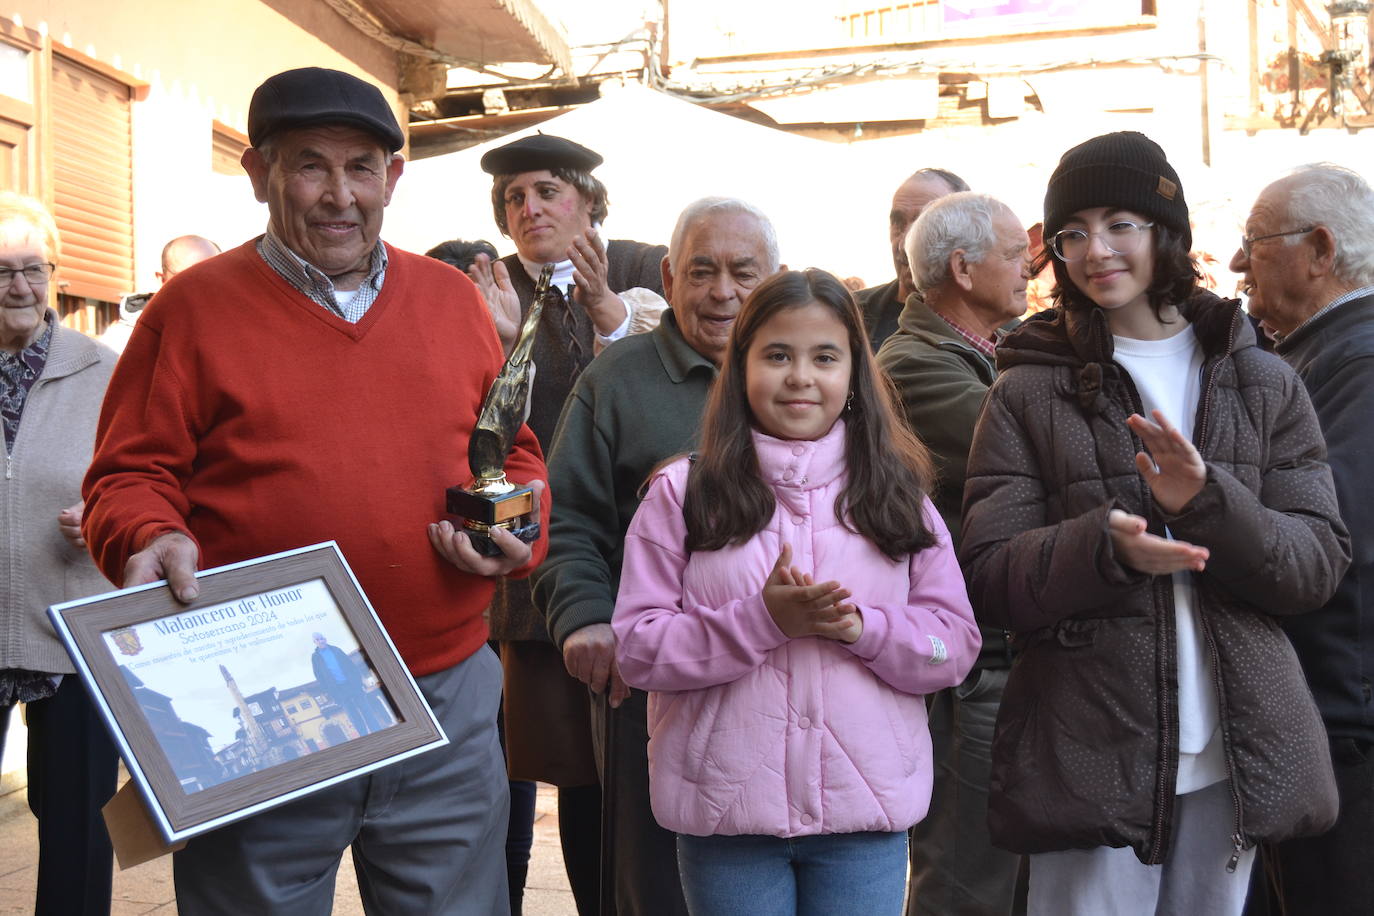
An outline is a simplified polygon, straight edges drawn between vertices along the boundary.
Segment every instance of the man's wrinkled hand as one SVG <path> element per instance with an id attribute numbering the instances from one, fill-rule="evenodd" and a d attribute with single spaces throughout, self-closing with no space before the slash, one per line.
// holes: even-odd
<path id="1" fill-rule="evenodd" d="M 609 683 L 609 703 L 612 708 L 618 707 L 629 695 L 629 689 L 622 679 L 615 660 L 615 639 L 611 624 L 597 623 L 576 630 L 565 640 L 563 650 L 565 665 L 570 675 L 587 685 L 593 692 L 600 693 L 606 691 Z"/>
<path id="2" fill-rule="evenodd" d="M 195 575 L 198 565 L 198 547 L 190 537 L 180 532 L 169 532 L 154 539 L 143 549 L 130 557 L 124 568 L 123 584 L 126 588 L 166 579 L 175 598 L 182 603 L 190 603 L 198 597 L 199 589 Z"/>
<path id="3" fill-rule="evenodd" d="M 502 553 L 500 557 L 487 557 L 477 552 L 465 530 L 455 527 L 448 519 L 428 525 L 427 531 L 432 547 L 446 560 L 460 570 L 476 575 L 488 577 L 504 576 L 528 564 L 533 554 L 533 548 L 503 528 L 493 527 L 487 532 Z M 533 480 L 528 485 L 533 489 L 533 505 L 530 518 L 540 519 L 540 501 L 546 484 L 541 480 Z"/>

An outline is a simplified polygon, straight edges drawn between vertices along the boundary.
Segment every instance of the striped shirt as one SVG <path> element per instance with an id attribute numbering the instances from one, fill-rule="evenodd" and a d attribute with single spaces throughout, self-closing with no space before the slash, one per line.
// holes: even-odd
<path id="1" fill-rule="evenodd" d="M 314 302 L 351 323 L 357 323 L 365 314 L 380 293 L 385 277 L 387 258 L 385 247 L 379 239 L 373 251 L 368 274 L 356 290 L 339 293 L 330 278 L 300 257 L 272 234 L 270 230 L 258 239 L 256 249 L 265 262 L 291 285 Z"/>

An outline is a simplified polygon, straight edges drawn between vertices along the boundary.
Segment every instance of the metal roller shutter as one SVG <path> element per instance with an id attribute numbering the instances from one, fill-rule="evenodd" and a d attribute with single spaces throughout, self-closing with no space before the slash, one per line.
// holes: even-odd
<path id="1" fill-rule="evenodd" d="M 62 238 L 63 254 L 60 277 L 66 295 L 117 302 L 122 294 L 133 291 L 133 238 L 131 128 L 131 88 L 54 53 L 51 104 L 52 121 L 54 213 Z"/>

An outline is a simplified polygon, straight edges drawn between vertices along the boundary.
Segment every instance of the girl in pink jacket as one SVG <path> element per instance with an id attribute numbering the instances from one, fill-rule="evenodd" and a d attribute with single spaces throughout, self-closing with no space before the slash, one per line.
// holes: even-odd
<path id="1" fill-rule="evenodd" d="M 627 684 L 649 690 L 650 790 L 655 819 L 676 833 L 685 900 L 694 914 L 899 913 L 903 905 L 907 829 L 926 814 L 931 788 L 931 753 L 923 695 L 962 682 L 981 644 L 947 530 L 925 495 L 932 473 L 927 453 L 896 415 L 888 387 L 877 372 L 858 311 L 846 289 L 828 272 L 810 270 L 777 274 L 756 288 L 741 310 L 705 416 L 700 457 L 674 461 L 654 476 L 627 535 L 622 579 L 613 621 L 620 670 Z"/>

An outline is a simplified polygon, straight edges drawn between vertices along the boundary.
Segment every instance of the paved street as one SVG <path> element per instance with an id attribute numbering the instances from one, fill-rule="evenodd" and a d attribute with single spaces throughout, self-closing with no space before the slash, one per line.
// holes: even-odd
<path id="1" fill-rule="evenodd" d="M 6 851 L 0 859 L 0 916 L 18 916 L 32 913 L 37 869 L 36 823 L 27 808 L 24 787 L 24 731 L 16 714 L 6 743 L 3 780 L 0 784 L 0 848 Z M 526 889 L 524 912 L 528 916 L 568 916 L 575 912 L 562 861 L 556 814 L 556 790 L 541 784 L 538 795 L 531 867 Z M 112 916 L 175 915 L 176 911 L 169 856 L 115 874 Z M 360 916 L 363 912 L 357 898 L 356 884 L 350 858 L 345 856 L 337 878 L 335 916 Z"/>

